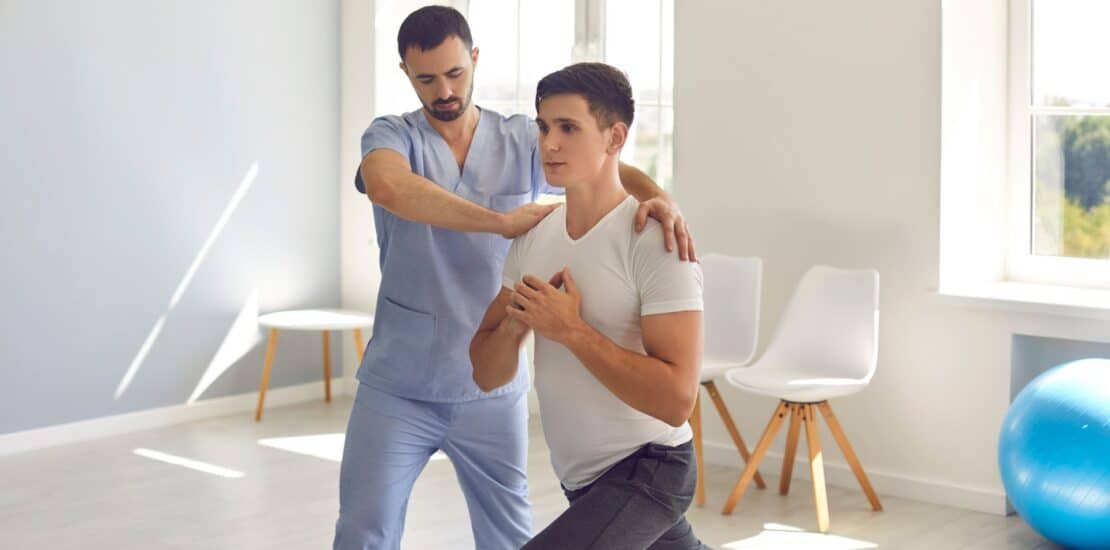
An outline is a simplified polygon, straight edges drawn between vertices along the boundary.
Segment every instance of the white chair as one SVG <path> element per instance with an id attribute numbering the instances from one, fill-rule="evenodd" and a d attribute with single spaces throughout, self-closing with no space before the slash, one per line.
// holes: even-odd
<path id="1" fill-rule="evenodd" d="M 755 257 L 740 258 L 712 254 L 701 258 L 704 281 L 704 312 L 705 342 L 699 382 L 705 387 L 744 462 L 750 461 L 750 453 L 713 381 L 731 369 L 748 365 L 755 353 L 758 330 L 761 288 L 762 260 Z M 690 419 L 693 436 L 698 472 L 695 500 L 700 507 L 705 504 L 705 485 L 701 414 L 700 409 L 701 401 L 700 392 Z M 764 481 L 757 471 L 754 478 L 758 487 L 765 488 Z"/>
<path id="2" fill-rule="evenodd" d="M 817 411 L 820 411 L 874 510 L 882 511 L 881 503 L 826 400 L 852 394 L 866 387 L 874 374 L 877 362 L 879 287 L 879 273 L 874 270 L 847 270 L 815 265 L 802 277 L 763 356 L 749 368 L 731 370 L 725 375 L 728 382 L 743 390 L 776 398 L 780 401 L 747 466 L 726 502 L 722 513 L 730 514 L 749 484 L 781 425 L 789 414 L 791 418 L 780 483 L 780 493 L 787 495 L 801 424 L 805 425 L 819 531 L 827 533 L 829 522 L 822 458 L 817 425 Z"/>

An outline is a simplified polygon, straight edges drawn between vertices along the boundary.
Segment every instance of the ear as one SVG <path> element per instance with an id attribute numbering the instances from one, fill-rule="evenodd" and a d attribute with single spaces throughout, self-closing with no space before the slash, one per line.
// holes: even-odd
<path id="1" fill-rule="evenodd" d="M 622 121 L 618 121 L 612 125 L 609 131 L 609 143 L 606 150 L 610 154 L 619 154 L 625 144 L 628 137 L 629 129 L 628 125 Z"/>
<path id="2" fill-rule="evenodd" d="M 403 61 L 398 64 L 400 70 L 405 74 L 406 78 L 408 76 L 407 67 Z"/>
<path id="3" fill-rule="evenodd" d="M 475 47 L 473 47 L 471 51 L 471 55 L 472 65 L 475 66 L 477 65 L 479 56 L 479 48 Z"/>

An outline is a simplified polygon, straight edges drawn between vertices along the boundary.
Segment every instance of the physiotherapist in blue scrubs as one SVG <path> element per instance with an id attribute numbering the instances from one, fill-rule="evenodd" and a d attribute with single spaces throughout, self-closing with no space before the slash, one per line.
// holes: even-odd
<path id="1" fill-rule="evenodd" d="M 472 104 L 473 80 L 478 58 L 465 17 L 451 7 L 429 6 L 411 13 L 402 24 L 397 37 L 401 65 L 423 107 L 406 115 L 377 117 L 362 136 L 362 159 L 355 185 L 372 200 L 382 276 L 374 332 L 357 375 L 360 383 L 348 425 L 340 477 L 340 508 L 334 543 L 336 549 L 399 549 L 408 500 L 415 480 L 435 452 L 441 448 L 453 464 L 467 503 L 476 549 L 517 549 L 533 536 L 526 473 L 528 371 L 523 354 L 514 381 L 486 394 L 473 382 L 468 347 L 487 305 L 499 291 L 503 262 L 512 238 L 528 231 L 555 207 L 533 203 L 541 194 L 562 192 L 547 185 L 537 147 L 536 123 L 523 115 L 505 116 Z M 696 261 L 692 239 L 676 205 L 643 172 L 621 164 L 619 175 L 624 188 L 642 202 L 635 222 L 639 231 L 649 215 L 661 221 L 666 231 L 666 247 L 685 259 Z"/>

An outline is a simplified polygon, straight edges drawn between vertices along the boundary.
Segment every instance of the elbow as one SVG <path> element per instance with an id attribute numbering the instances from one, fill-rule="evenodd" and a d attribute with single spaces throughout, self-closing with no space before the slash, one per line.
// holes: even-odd
<path id="1" fill-rule="evenodd" d="M 665 414 L 661 420 L 667 423 L 667 426 L 674 428 L 681 428 L 690 418 L 690 414 L 693 410 L 692 408 L 688 411 L 676 411 Z"/>
<path id="2" fill-rule="evenodd" d="M 688 419 L 688 417 L 684 418 L 677 416 L 668 416 L 662 420 L 668 425 L 675 428 L 681 427 Z"/>
<path id="3" fill-rule="evenodd" d="M 660 419 L 672 427 L 680 427 L 690 419 L 697 397 L 698 386 L 694 386 L 693 391 L 685 391 L 675 397 L 671 408 Z"/>
<path id="4" fill-rule="evenodd" d="M 472 372 L 472 379 L 478 387 L 483 393 L 487 393 L 497 389 L 500 385 L 493 381 L 488 379 L 482 375 L 479 369 L 475 367 Z"/>
<path id="5" fill-rule="evenodd" d="M 368 181 L 366 184 L 366 193 L 370 201 L 387 209 L 393 204 L 394 194 L 389 185 L 379 180 L 374 181 Z"/>
<path id="6" fill-rule="evenodd" d="M 473 340 L 469 349 L 469 354 L 472 367 L 472 379 L 481 391 L 485 393 L 493 390 L 495 387 L 483 374 L 483 369 L 480 368 L 479 354 L 477 348 L 477 340 Z"/>
<path id="7" fill-rule="evenodd" d="M 476 370 L 472 378 L 478 387 L 483 393 L 487 393 L 495 390 L 498 386 L 482 379 L 478 374 Z"/>
<path id="8" fill-rule="evenodd" d="M 370 174 L 369 171 L 363 171 L 363 178 L 366 194 L 370 201 L 387 209 L 394 203 L 396 194 L 391 184 L 378 174 Z"/>

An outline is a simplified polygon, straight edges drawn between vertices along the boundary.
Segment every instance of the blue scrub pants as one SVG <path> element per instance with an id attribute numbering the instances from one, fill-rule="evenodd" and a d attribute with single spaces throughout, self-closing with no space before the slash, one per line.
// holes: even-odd
<path id="1" fill-rule="evenodd" d="M 468 508 L 476 549 L 520 549 L 533 534 L 526 473 L 527 441 L 527 394 L 523 392 L 462 403 L 441 403 L 410 400 L 381 391 L 363 383 L 358 390 L 347 428 L 340 478 L 340 508 L 333 548 L 337 550 L 360 549 L 399 549 L 408 500 L 415 481 L 435 451 L 442 449 L 455 468 Z"/>

